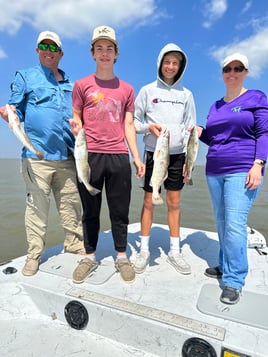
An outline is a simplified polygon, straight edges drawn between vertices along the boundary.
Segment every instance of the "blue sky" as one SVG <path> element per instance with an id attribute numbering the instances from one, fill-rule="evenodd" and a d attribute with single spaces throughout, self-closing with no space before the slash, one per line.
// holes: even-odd
<path id="1" fill-rule="evenodd" d="M 38 63 L 35 47 L 38 34 L 44 30 L 52 30 L 60 35 L 63 44 L 64 56 L 59 66 L 65 70 L 73 81 L 94 72 L 96 63 L 91 59 L 89 51 L 92 29 L 97 26 L 105 24 L 115 28 L 119 44 L 120 55 L 115 67 L 115 74 L 132 84 L 137 94 L 141 86 L 156 79 L 156 59 L 161 48 L 170 41 L 178 44 L 188 55 L 188 65 L 182 83 L 193 92 L 197 111 L 197 123 L 204 126 L 210 105 L 217 99 L 224 95 L 225 90 L 221 77 L 221 62 L 226 55 L 238 51 L 248 56 L 250 65 L 248 77 L 245 82 L 245 87 L 259 89 L 267 93 L 268 89 L 268 7 L 266 1 L 254 0 L 135 0 L 37 0 L 16 0 L 10 1 L 0 0 L 1 15 L 0 30 L 0 105 L 5 105 L 9 98 L 10 86 L 16 70 L 29 67 Z M 21 145 L 10 130 L 7 123 L 0 119 L 0 141 L 1 145 L 0 158 L 20 158 Z M 197 163 L 205 163 L 206 146 L 200 145 Z M 141 152 L 143 149 L 141 135 L 138 139 Z"/>

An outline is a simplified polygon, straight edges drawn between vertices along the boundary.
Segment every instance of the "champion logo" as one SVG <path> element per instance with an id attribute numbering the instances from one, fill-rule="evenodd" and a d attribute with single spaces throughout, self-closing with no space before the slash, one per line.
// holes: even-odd
<path id="1" fill-rule="evenodd" d="M 154 98 L 152 101 L 152 103 L 156 103 L 154 104 L 161 103 L 171 103 L 172 105 L 177 104 L 183 104 L 183 102 L 179 101 L 169 100 L 165 100 L 158 98 Z"/>

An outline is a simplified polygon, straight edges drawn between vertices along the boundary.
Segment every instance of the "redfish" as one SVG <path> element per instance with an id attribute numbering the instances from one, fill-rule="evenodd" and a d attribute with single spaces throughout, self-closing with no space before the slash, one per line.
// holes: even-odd
<path id="1" fill-rule="evenodd" d="M 189 185 L 193 185 L 192 177 L 192 173 L 197 155 L 198 151 L 199 143 L 198 133 L 196 127 L 194 126 L 191 131 L 188 141 L 187 146 L 187 150 L 185 167 L 184 176 L 184 183 Z"/>
<path id="2" fill-rule="evenodd" d="M 20 121 L 17 115 L 12 110 L 8 104 L 6 104 L 6 110 L 8 114 L 8 118 L 9 126 L 10 128 L 23 145 L 26 148 L 35 154 L 39 159 L 43 159 L 44 157 L 44 153 L 36 149 L 35 148 L 31 142 L 28 136 L 25 132 L 23 128 L 20 123 Z"/>
<path id="3" fill-rule="evenodd" d="M 83 183 L 91 195 L 95 195 L 102 191 L 95 188 L 91 185 L 90 184 L 91 170 L 88 161 L 88 153 L 85 133 L 83 127 L 79 132 L 75 140 L 74 154 L 77 173 L 79 182 Z"/>
<path id="4" fill-rule="evenodd" d="M 160 195 L 159 191 L 161 186 L 167 177 L 168 176 L 169 154 L 169 132 L 165 127 L 161 132 L 159 137 L 157 139 L 156 146 L 153 158 L 154 162 L 153 170 L 150 184 L 153 187 L 152 200 L 153 205 L 159 205 L 163 204 L 163 200 Z"/>

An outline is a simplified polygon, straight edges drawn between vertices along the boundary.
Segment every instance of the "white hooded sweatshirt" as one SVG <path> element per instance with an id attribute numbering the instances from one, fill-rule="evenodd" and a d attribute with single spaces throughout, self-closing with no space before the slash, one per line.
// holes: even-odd
<path id="1" fill-rule="evenodd" d="M 170 133 L 169 154 L 178 154 L 186 152 L 186 148 L 189 135 L 188 129 L 196 125 L 196 113 L 194 100 L 191 91 L 182 86 L 180 82 L 186 69 L 187 61 L 187 57 L 180 47 L 173 43 L 169 43 L 163 47 L 159 54 L 157 62 L 157 80 L 142 87 L 137 96 L 135 102 L 134 121 L 137 133 L 144 134 L 144 142 L 146 151 L 154 152 L 156 144 L 157 137 L 149 132 L 149 124 L 159 124 L 168 129 Z M 172 85 L 167 84 L 161 77 L 160 69 L 164 55 L 173 51 L 180 52 L 183 58 L 179 71 Z"/>

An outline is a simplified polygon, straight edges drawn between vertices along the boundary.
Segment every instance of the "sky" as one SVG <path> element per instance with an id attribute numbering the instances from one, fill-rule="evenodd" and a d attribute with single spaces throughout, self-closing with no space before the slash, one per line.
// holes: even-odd
<path id="1" fill-rule="evenodd" d="M 59 65 L 73 81 L 95 72 L 95 63 L 90 56 L 90 44 L 93 27 L 107 24 L 116 30 L 120 54 L 115 67 L 115 75 L 133 85 L 136 95 L 142 86 L 156 79 L 156 61 L 161 48 L 168 43 L 177 43 L 188 56 L 188 64 L 181 84 L 192 91 L 195 100 L 198 125 L 205 125 L 208 111 L 214 101 L 224 96 L 225 90 L 221 73 L 221 63 L 226 56 L 235 52 L 241 52 L 249 58 L 249 74 L 244 84 L 246 88 L 261 90 L 268 94 L 268 6 L 266 0 L 136 0 L 14 0 L 10 1 L 0 0 L 1 15 L 0 28 L 0 106 L 5 105 L 10 97 L 10 85 L 14 77 L 16 70 L 30 67 L 37 64 L 36 42 L 39 32 L 46 30 L 56 31 L 60 36 L 63 44 L 64 55 Z M 0 158 L 20 158 L 21 145 L 9 128 L 7 123 L 0 118 Z M 207 147 L 200 143 L 197 164 L 204 164 Z M 138 135 L 139 152 L 143 152 L 142 135 Z"/>

